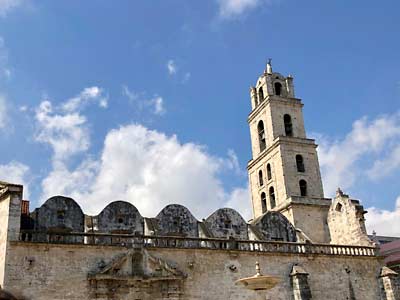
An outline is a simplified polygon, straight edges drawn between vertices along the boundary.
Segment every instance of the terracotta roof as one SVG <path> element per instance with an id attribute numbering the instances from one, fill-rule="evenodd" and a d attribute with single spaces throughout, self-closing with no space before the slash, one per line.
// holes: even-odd
<path id="1" fill-rule="evenodd" d="M 381 245 L 380 249 L 380 253 L 384 256 L 386 256 L 385 259 L 385 263 L 389 265 L 392 264 L 400 262 L 400 240 L 397 240 Z"/>

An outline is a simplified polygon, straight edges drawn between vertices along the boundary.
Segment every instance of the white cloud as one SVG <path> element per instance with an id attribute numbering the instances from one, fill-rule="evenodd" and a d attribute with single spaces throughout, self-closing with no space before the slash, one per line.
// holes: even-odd
<path id="1" fill-rule="evenodd" d="M 17 162 L 13 161 L 5 165 L 0 165 L 0 181 L 3 181 L 16 184 L 20 184 L 24 185 L 24 195 L 25 199 L 29 199 L 29 183 L 27 179 L 27 178 L 29 171 L 29 167 L 19 162 Z"/>
<path id="2" fill-rule="evenodd" d="M 399 144 L 391 151 L 389 155 L 385 157 L 374 162 L 373 166 L 372 167 L 367 173 L 370 179 L 374 180 L 378 180 L 383 178 L 389 175 L 400 168 L 400 144 Z"/>
<path id="3" fill-rule="evenodd" d="M 108 100 L 106 98 L 102 98 L 101 100 L 100 98 L 99 105 L 101 108 L 107 108 L 108 106 Z"/>
<path id="4" fill-rule="evenodd" d="M 49 100 L 42 101 L 36 110 L 35 117 L 37 124 L 37 133 L 35 137 L 37 141 L 48 144 L 52 147 L 53 153 L 53 163 L 62 169 L 63 165 L 71 156 L 84 152 L 89 149 L 90 141 L 89 131 L 86 117 L 81 112 L 87 105 L 93 102 L 97 102 L 100 107 L 107 107 L 107 100 L 103 95 L 103 90 L 98 87 L 86 88 L 77 96 L 68 100 L 55 108 Z M 19 109 L 23 111 L 28 108 L 23 106 Z"/>
<path id="5" fill-rule="evenodd" d="M 228 19 L 236 18 L 244 14 L 249 11 L 250 11 L 263 4 L 269 3 L 272 1 L 268 0 L 217 0 L 217 1 L 219 5 L 219 14 L 221 18 Z"/>
<path id="6" fill-rule="evenodd" d="M 362 159 L 368 158 L 374 162 L 374 155 L 382 157 L 390 146 L 400 144 L 400 116 L 397 114 L 381 116 L 371 121 L 364 117 L 354 122 L 351 132 L 347 134 L 345 138 L 341 140 L 329 141 L 322 136 L 318 138 L 320 142 L 319 152 L 318 150 L 325 192 L 328 196 L 332 196 L 337 187 L 345 189 L 351 187 L 357 177 L 361 175 L 365 176 L 367 172 L 359 169 L 361 168 L 357 163 Z"/>
<path id="7" fill-rule="evenodd" d="M 132 91 L 125 85 L 123 85 L 122 88 L 122 94 L 127 97 L 132 104 L 140 98 L 140 94 L 136 93 Z"/>
<path id="8" fill-rule="evenodd" d="M 106 108 L 107 106 L 107 98 L 103 96 L 103 90 L 96 86 L 92 86 L 94 87 L 85 88 L 80 94 L 75 97 L 68 100 L 62 105 L 63 109 L 67 112 L 76 111 L 82 109 L 88 104 L 93 101 L 97 102 L 100 107 Z"/>
<path id="9" fill-rule="evenodd" d="M 224 163 L 232 170 L 238 175 L 243 175 L 242 171 L 240 168 L 238 157 L 233 149 L 228 149 L 227 156 L 228 154 L 228 159 L 224 159 Z"/>
<path id="10" fill-rule="evenodd" d="M 74 171 L 70 171 L 65 163 L 59 162 L 53 165 L 53 169 L 42 182 L 42 192 L 43 200 L 55 195 L 63 194 L 69 196 L 80 195 L 86 193 L 90 188 L 97 173 L 98 163 L 89 159 L 82 162 Z"/>
<path id="11" fill-rule="evenodd" d="M 185 83 L 189 81 L 191 77 L 191 73 L 190 72 L 186 72 L 184 76 L 183 75 L 182 83 Z"/>
<path id="12" fill-rule="evenodd" d="M 13 9 L 14 9 L 19 6 L 25 1 L 22 0 L 0 0 L 0 16 L 6 16 L 7 13 Z"/>
<path id="13" fill-rule="evenodd" d="M 372 233 L 374 230 L 378 235 L 391 236 L 400 236 L 400 197 L 398 197 L 396 201 L 395 207 L 393 211 L 383 210 L 374 207 L 368 208 L 367 220 L 366 224 L 368 233 Z"/>
<path id="14" fill-rule="evenodd" d="M 5 41 L 3 37 L 0 36 L 0 79 L 4 78 L 5 79 L 10 79 L 11 77 L 11 71 L 9 67 L 7 66 L 8 62 L 8 51 L 5 45 Z M 1 7 L 0 10 L 1 12 Z M 1 13 L 0 15 L 1 17 Z"/>
<path id="15" fill-rule="evenodd" d="M 0 129 L 5 128 L 7 121 L 7 113 L 6 98 L 4 96 L 0 95 Z"/>
<path id="16" fill-rule="evenodd" d="M 252 206 L 250 198 L 250 192 L 249 187 L 245 188 L 235 188 L 232 192 L 229 197 L 229 199 L 224 206 L 227 207 L 233 208 L 239 212 L 240 212 L 243 218 L 247 221 L 249 220 L 253 217 Z"/>
<path id="17" fill-rule="evenodd" d="M 140 112 L 141 111 L 145 109 L 150 109 L 151 112 L 156 115 L 162 115 L 166 113 L 166 110 L 164 105 L 164 101 L 162 97 L 157 95 L 149 99 L 145 96 L 145 93 L 137 93 L 133 91 L 131 91 L 126 85 L 122 86 L 122 94 L 128 98 L 131 104 L 138 108 Z"/>
<path id="18" fill-rule="evenodd" d="M 56 113 L 54 110 L 51 102 L 47 100 L 41 102 L 40 106 L 36 109 L 36 117 L 38 128 L 38 132 L 36 136 L 36 140 L 43 143 L 48 143 L 54 150 L 53 163 L 56 163 L 67 159 L 71 156 L 80 152 L 87 150 L 89 146 L 89 135 L 86 123 L 86 117 L 76 112 L 64 113 Z"/>
<path id="19" fill-rule="evenodd" d="M 102 94 L 102 89 L 95 87 L 86 88 L 77 96 L 66 101 L 58 107 L 54 107 L 49 100 L 42 101 L 36 111 L 37 133 L 35 137 L 38 142 L 48 144 L 53 149 L 52 160 L 52 170 L 46 178 L 42 182 L 42 191 L 43 195 L 55 195 L 59 191 L 68 191 L 73 185 L 75 192 L 79 192 L 91 178 L 97 164 L 87 159 L 80 164 L 77 169 L 71 172 L 68 168 L 68 162 L 70 158 L 78 154 L 87 154 L 90 144 L 89 126 L 86 118 L 81 111 L 85 106 L 92 102 L 97 101 L 100 107 L 108 105 Z"/>
<path id="20" fill-rule="evenodd" d="M 6 79 L 10 79 L 11 77 L 11 70 L 8 68 L 4 68 L 3 73 L 3 75 Z"/>
<path id="21" fill-rule="evenodd" d="M 189 81 L 191 77 L 191 73 L 186 71 L 180 70 L 175 60 L 170 59 L 166 64 L 167 70 L 169 75 L 171 76 L 175 76 L 175 78 L 179 78 L 180 82 L 180 83 L 184 84 L 188 82 Z"/>
<path id="22" fill-rule="evenodd" d="M 232 158 L 220 158 L 209 155 L 202 146 L 190 143 L 183 144 L 179 142 L 176 136 L 167 136 L 162 133 L 148 129 L 140 125 L 134 124 L 110 131 L 106 136 L 101 157 L 99 161 L 86 160 L 75 170 L 69 171 L 65 168 L 60 168 L 50 174 L 43 182 L 46 198 L 55 194 L 65 194 L 74 197 L 82 206 L 87 213 L 97 213 L 106 206 L 109 202 L 120 199 L 132 202 L 144 216 L 155 216 L 166 204 L 177 203 L 187 206 L 198 218 L 206 217 L 215 210 L 226 205 L 232 206 L 243 203 L 242 199 L 248 197 L 247 190 L 237 189 L 230 194 L 225 191 L 221 182 L 218 178 L 218 174 L 226 169 L 236 168 L 235 163 L 231 164 Z"/>
<path id="23" fill-rule="evenodd" d="M 178 69 L 176 64 L 174 60 L 170 59 L 172 60 L 168 60 L 167 65 L 166 63 L 167 69 L 169 74 L 172 75 L 176 74 Z"/>
<path id="24" fill-rule="evenodd" d="M 154 114 L 159 115 L 163 115 L 166 111 L 163 104 L 163 98 L 158 96 L 158 97 L 153 98 L 148 101 L 149 105 L 153 106 L 153 110 Z"/>

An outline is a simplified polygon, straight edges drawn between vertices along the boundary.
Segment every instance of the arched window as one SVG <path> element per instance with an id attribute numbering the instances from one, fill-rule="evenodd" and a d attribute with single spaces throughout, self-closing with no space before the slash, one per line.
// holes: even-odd
<path id="1" fill-rule="evenodd" d="M 263 192 L 261 193 L 261 197 L 262 213 L 263 213 L 267 211 L 266 196 L 267 195 Z"/>
<path id="2" fill-rule="evenodd" d="M 276 205 L 276 201 L 275 197 L 274 188 L 272 187 L 269 188 L 269 192 L 270 206 L 272 210 Z"/>
<path id="3" fill-rule="evenodd" d="M 261 103 L 264 99 L 263 89 L 264 88 L 260 87 L 258 93 L 259 103 Z"/>
<path id="4" fill-rule="evenodd" d="M 258 99 L 256 95 L 254 98 L 254 106 L 257 107 L 259 103 L 258 104 Z"/>
<path id="5" fill-rule="evenodd" d="M 335 210 L 339 212 L 343 211 L 342 210 L 342 204 L 338 203 L 336 206 Z"/>
<path id="6" fill-rule="evenodd" d="M 271 166 L 268 162 L 267 167 L 267 179 L 270 180 L 271 180 L 272 177 Z"/>
<path id="7" fill-rule="evenodd" d="M 265 136 L 264 125 L 262 121 L 259 121 L 258 126 L 258 135 L 259 139 L 260 151 L 261 153 L 266 147 L 266 141 Z"/>
<path id="8" fill-rule="evenodd" d="M 285 134 L 287 136 L 293 136 L 293 129 L 291 117 L 289 114 L 285 114 L 284 116 L 284 120 Z"/>
<path id="9" fill-rule="evenodd" d="M 300 195 L 303 196 L 307 196 L 307 182 L 304 180 L 300 180 L 299 183 L 300 191 Z"/>
<path id="10" fill-rule="evenodd" d="M 296 155 L 296 159 L 297 171 L 300 172 L 305 172 L 304 162 L 303 159 L 302 155 Z"/>
<path id="11" fill-rule="evenodd" d="M 258 177 L 259 175 L 259 185 L 262 186 L 263 186 L 264 182 L 263 181 L 263 174 L 262 170 L 259 170 Z"/>
<path id="12" fill-rule="evenodd" d="M 279 96 L 280 94 L 281 96 L 282 87 L 281 83 L 277 82 L 274 84 L 275 90 L 275 94 Z"/>

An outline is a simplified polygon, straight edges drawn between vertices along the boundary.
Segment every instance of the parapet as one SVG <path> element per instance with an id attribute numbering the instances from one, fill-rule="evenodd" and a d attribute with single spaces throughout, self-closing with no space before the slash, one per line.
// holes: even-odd
<path id="1" fill-rule="evenodd" d="M 296 242 L 296 231 L 292 224 L 279 212 L 269 212 L 248 224 L 238 212 L 231 208 L 221 208 L 202 221 L 197 220 L 187 207 L 176 204 L 168 205 L 160 211 L 156 217 L 150 218 L 143 217 L 135 206 L 128 202 L 122 201 L 115 201 L 107 205 L 99 214 L 94 216 L 84 215 L 79 205 L 71 198 L 56 196 L 49 199 L 40 207 L 34 210 L 30 215 L 33 224 L 29 228 L 22 226 L 22 232 L 32 232 L 36 237 L 24 233 L 24 237 L 28 236 L 33 241 L 46 241 L 46 232 L 56 236 L 60 242 L 68 242 L 69 238 L 61 237 L 65 233 L 89 234 L 86 239 L 90 239 L 90 234 L 98 234 L 92 240 L 96 239 L 96 243 L 105 244 L 118 242 L 120 238 L 115 238 L 115 235 L 150 236 L 186 238 L 209 238 L 235 240 L 250 240 Z M 85 242 L 82 238 L 76 242 Z M 101 234 L 107 235 L 102 238 Z"/>
<path id="2" fill-rule="evenodd" d="M 31 215 L 34 222 L 34 230 L 39 231 L 53 231 L 76 232 L 84 232 L 84 215 L 79 205 L 71 198 L 60 196 L 55 196 L 50 198 L 39 208 L 34 211 Z"/>
<path id="3" fill-rule="evenodd" d="M 191 237 L 198 237 L 198 221 L 187 208 L 181 205 L 175 204 L 171 204 L 162 209 L 155 219 L 156 223 L 155 232 L 156 235 L 161 235 Z"/>
<path id="4" fill-rule="evenodd" d="M 242 240 L 248 240 L 248 226 L 244 219 L 238 212 L 233 209 L 229 208 L 221 208 L 216 211 L 207 218 L 203 223 L 207 227 L 207 231 L 211 236 L 209 237 L 225 238 L 227 237 Z"/>
<path id="5" fill-rule="evenodd" d="M 31 215 L 31 217 L 33 224 L 33 228 L 35 232 L 41 232 L 30 238 L 31 238 L 35 241 L 42 242 L 47 242 L 47 237 L 44 232 L 62 233 L 79 232 L 84 232 L 84 215 L 79 205 L 71 198 L 60 196 L 55 196 L 48 199 L 41 207 L 36 209 Z M 60 240 L 64 242 L 83 242 L 83 239 L 80 237 L 76 239 L 72 237 L 67 237 L 53 236 L 50 242 L 56 242 Z"/>
<path id="6" fill-rule="evenodd" d="M 254 220 L 251 224 L 252 233 L 261 240 L 285 241 L 288 242 L 296 242 L 296 231 L 294 227 L 287 218 L 278 212 L 270 211 L 265 213 L 261 216 Z"/>
<path id="7" fill-rule="evenodd" d="M 97 231 L 104 233 L 131 234 L 144 234 L 144 222 L 143 218 L 135 206 L 128 202 L 122 201 L 115 201 L 106 206 L 97 217 Z"/>

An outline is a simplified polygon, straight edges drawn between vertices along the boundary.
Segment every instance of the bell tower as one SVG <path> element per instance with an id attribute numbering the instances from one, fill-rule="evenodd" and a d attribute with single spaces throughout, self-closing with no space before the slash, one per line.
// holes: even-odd
<path id="1" fill-rule="evenodd" d="M 252 111 L 249 115 L 248 120 L 250 129 L 252 148 L 252 158 L 248 164 L 248 170 L 252 201 L 253 215 L 255 219 L 268 211 L 278 211 L 285 215 L 296 228 L 300 229 L 315 242 L 329 242 L 329 231 L 327 227 L 327 216 L 331 200 L 324 198 L 323 189 L 315 141 L 306 137 L 302 109 L 303 105 L 300 99 L 296 98 L 294 88 L 292 76 L 284 76 L 272 70 L 271 60 L 268 61 L 265 71 L 258 79 L 255 86 L 250 89 Z"/>

